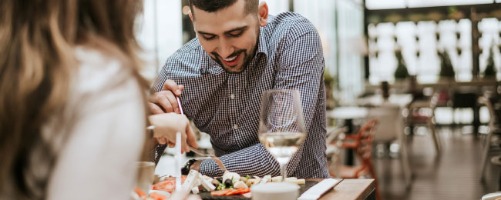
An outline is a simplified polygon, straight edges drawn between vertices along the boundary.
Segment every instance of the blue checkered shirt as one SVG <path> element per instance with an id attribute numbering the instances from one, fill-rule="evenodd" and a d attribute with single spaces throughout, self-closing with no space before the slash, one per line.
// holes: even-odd
<path id="1" fill-rule="evenodd" d="M 153 87 L 153 91 L 160 91 L 164 82 L 169 78 L 186 87 L 180 97 L 184 112 L 195 124 L 200 130 L 209 134 L 213 148 L 229 171 L 236 172 L 243 175 L 255 175 L 259 176 L 280 174 L 279 164 L 265 148 L 259 143 L 258 134 L 260 98 L 263 91 L 271 89 L 296 89 L 300 91 L 305 123 L 308 134 L 304 144 L 299 149 L 297 154 L 292 158 L 287 167 L 287 175 L 303 178 L 323 178 L 328 177 L 327 165 L 325 152 L 326 148 L 325 139 L 326 132 L 325 125 L 325 96 L 323 78 L 324 61 L 320 38 L 315 28 L 306 18 L 294 13 L 288 12 L 274 16 L 270 16 L 268 23 L 265 27 L 261 27 L 256 54 L 243 73 L 235 74 L 226 73 L 202 48 L 197 38 L 193 39 L 168 58 Z M 202 161 L 200 168 L 200 172 L 209 176 L 219 176 L 223 173 L 211 159 Z M 157 147 L 157 152 L 163 152 L 165 145 Z"/>

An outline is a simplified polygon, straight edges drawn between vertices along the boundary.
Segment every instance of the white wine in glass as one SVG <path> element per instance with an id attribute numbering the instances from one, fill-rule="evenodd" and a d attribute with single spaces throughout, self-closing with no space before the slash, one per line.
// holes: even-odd
<path id="1" fill-rule="evenodd" d="M 268 90 L 263 93 L 261 99 L 259 131 L 259 137 L 260 141 L 276 159 L 280 165 L 280 171 L 283 178 L 287 177 L 286 170 L 286 165 L 304 141 L 306 137 L 306 133 L 301 103 L 300 94 L 298 90 L 282 89 L 277 90 Z"/>

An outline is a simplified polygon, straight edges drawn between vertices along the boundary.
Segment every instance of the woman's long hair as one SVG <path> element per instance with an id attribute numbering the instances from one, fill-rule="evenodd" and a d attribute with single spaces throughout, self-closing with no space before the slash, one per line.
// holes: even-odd
<path id="1" fill-rule="evenodd" d="M 134 76 L 145 86 L 138 73 L 140 62 L 137 56 L 138 45 L 135 39 L 134 30 L 135 19 L 142 9 L 142 1 L 137 0 L 0 0 L 0 7 L 0 164 L 0 193 L 8 187 L 17 193 L 29 198 L 31 194 L 25 181 L 28 160 L 35 144 L 41 141 L 41 128 L 50 116 L 63 111 L 71 82 L 70 77 L 77 69 L 78 64 L 73 53 L 76 45 L 90 45 L 112 55 L 117 55 L 133 68 Z M 50 144 L 43 144 L 48 151 L 46 159 L 55 160 L 57 155 L 50 152 Z"/>

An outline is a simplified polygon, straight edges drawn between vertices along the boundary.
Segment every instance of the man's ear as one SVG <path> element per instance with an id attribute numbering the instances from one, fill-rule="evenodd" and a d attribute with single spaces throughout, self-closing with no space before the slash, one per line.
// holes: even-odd
<path id="1" fill-rule="evenodd" d="M 261 1 L 258 8 L 259 22 L 260 26 L 262 27 L 266 26 L 268 17 L 268 7 L 266 3 L 267 2 Z"/>
<path id="2" fill-rule="evenodd" d="M 192 22 L 194 21 L 194 18 L 192 13 L 191 10 L 188 14 L 189 17 Z"/>

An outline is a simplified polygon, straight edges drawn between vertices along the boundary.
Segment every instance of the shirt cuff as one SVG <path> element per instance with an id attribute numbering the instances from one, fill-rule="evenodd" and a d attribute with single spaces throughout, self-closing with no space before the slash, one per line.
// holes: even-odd
<path id="1" fill-rule="evenodd" d="M 200 163 L 200 167 L 199 172 L 204 175 L 211 177 L 218 177 L 223 175 L 224 171 L 221 170 L 214 160 L 210 159 L 205 159 Z"/>

